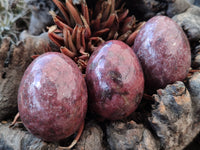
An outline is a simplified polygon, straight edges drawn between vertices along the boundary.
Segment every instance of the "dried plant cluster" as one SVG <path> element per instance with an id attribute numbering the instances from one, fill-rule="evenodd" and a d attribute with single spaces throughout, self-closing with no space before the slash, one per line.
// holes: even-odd
<path id="1" fill-rule="evenodd" d="M 79 5 L 74 5 L 71 0 L 66 0 L 65 3 L 58 0 L 53 0 L 56 5 L 57 5 L 63 16 L 63 17 L 56 15 L 56 13 L 52 11 L 50 12 L 56 25 L 49 28 L 49 32 L 48 33 L 50 38 L 56 45 L 60 47 L 61 52 L 65 54 L 75 60 L 81 70 L 84 72 L 90 55 L 98 46 L 108 40 L 114 40 L 114 39 L 123 41 L 131 46 L 133 43 L 139 29 L 144 23 L 136 23 L 136 20 L 134 16 L 129 16 L 129 10 L 125 8 L 125 3 L 120 0 L 100 0 L 96 2 L 96 6 L 93 8 L 89 8 L 85 0 Z"/>
<path id="2" fill-rule="evenodd" d="M 1 0 L 0 3 L 0 38 L 0 42 L 1 42 L 3 37 L 11 37 L 11 38 L 14 42 L 18 41 L 18 36 L 19 32 L 23 30 L 25 26 L 26 25 L 21 26 L 17 24 L 20 18 L 23 22 L 24 24 L 28 24 L 28 17 L 24 17 L 28 14 L 28 9 L 25 9 L 25 4 L 23 0 L 17 0 L 19 1 L 13 0 Z"/>

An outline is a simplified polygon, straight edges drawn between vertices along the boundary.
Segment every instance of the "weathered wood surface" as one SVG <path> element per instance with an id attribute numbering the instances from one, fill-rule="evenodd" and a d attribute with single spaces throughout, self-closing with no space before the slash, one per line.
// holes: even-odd
<path id="1" fill-rule="evenodd" d="M 150 117 L 147 117 L 147 122 L 141 123 L 136 123 L 131 119 L 134 115 L 128 119 L 123 121 L 119 121 L 100 123 L 100 125 L 93 121 L 87 121 L 87 123 L 81 138 L 77 144 L 73 149 L 78 150 L 89 150 L 96 149 L 101 150 L 108 149 L 115 150 L 120 149 L 118 150 L 134 149 L 139 150 L 143 149 L 150 150 L 162 149 L 171 150 L 180 150 L 185 148 L 195 137 L 199 133 L 200 129 L 200 118 L 198 114 L 200 111 L 200 73 L 195 73 L 188 81 L 184 83 L 179 81 L 171 85 L 168 85 L 165 89 L 161 89 L 156 92 L 158 93 L 154 95 L 155 102 L 152 106 Z M 46 143 L 35 137 L 23 128 L 19 127 L 11 128 L 8 127 L 9 124 L 0 124 L 0 147 L 5 149 L 8 148 L 17 150 L 23 147 L 30 150 L 33 146 L 37 150 L 47 149 L 52 150 L 59 145 L 58 144 Z M 138 115 L 140 115 L 138 111 Z"/>

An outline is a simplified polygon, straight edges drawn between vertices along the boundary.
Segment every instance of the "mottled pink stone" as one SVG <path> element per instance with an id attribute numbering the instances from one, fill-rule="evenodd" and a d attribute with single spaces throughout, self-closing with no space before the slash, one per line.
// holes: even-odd
<path id="1" fill-rule="evenodd" d="M 146 87 L 153 89 L 164 88 L 168 84 L 173 83 L 176 81 L 181 81 L 186 78 L 188 72 L 191 64 L 191 55 L 190 46 L 187 37 L 183 31 L 173 20 L 168 17 L 164 16 L 156 16 L 149 20 L 141 29 L 136 37 L 133 47 L 133 49 L 140 61 L 144 72 Z"/>
<path id="2" fill-rule="evenodd" d="M 22 80 L 20 86 L 18 93 L 18 103 L 19 113 L 22 121 L 26 128 L 33 134 L 41 138 L 46 141 L 57 141 L 61 139 L 65 138 L 71 135 L 76 132 L 81 124 L 84 120 L 86 114 L 87 106 L 87 89 L 85 81 L 79 69 L 75 63 L 68 57 L 63 54 L 54 52 L 50 52 L 42 55 L 35 59 L 29 66 L 25 72 Z"/>
<path id="3" fill-rule="evenodd" d="M 103 118 L 111 120 L 115 120 L 124 118 L 131 114 L 137 107 L 141 100 L 143 94 L 144 86 L 144 81 L 143 72 L 139 62 L 136 56 L 130 47 L 124 43 L 120 41 L 113 40 L 107 42 L 96 50 L 93 53 L 89 60 L 88 65 L 86 71 L 86 77 L 87 85 L 89 93 L 89 105 L 91 110 Z"/>

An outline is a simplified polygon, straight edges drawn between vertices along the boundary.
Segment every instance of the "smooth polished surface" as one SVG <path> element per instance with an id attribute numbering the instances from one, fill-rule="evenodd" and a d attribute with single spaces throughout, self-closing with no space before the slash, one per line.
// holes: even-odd
<path id="1" fill-rule="evenodd" d="M 27 69 L 25 73 L 21 82 L 18 94 L 18 106 L 21 119 L 26 128 L 33 134 L 47 141 L 57 141 L 61 139 L 65 138 L 76 132 L 81 124 L 84 120 L 86 114 L 87 106 L 87 88 L 82 74 L 76 64 L 68 57 L 63 54 L 54 52 L 50 52 L 42 55 L 35 59 L 30 65 Z"/>
<path id="2" fill-rule="evenodd" d="M 168 17 L 164 16 L 156 16 L 149 20 L 141 29 L 136 37 L 133 48 L 141 63 L 144 72 L 146 87 L 153 89 L 164 88 L 168 84 L 173 83 L 176 81 L 182 81 L 187 76 L 191 63 L 191 55 L 190 46 L 187 38 L 183 31 L 173 20 Z"/>
<path id="3" fill-rule="evenodd" d="M 136 109 L 141 99 L 143 94 L 144 84 L 143 72 L 136 56 L 130 47 L 124 43 L 120 41 L 113 40 L 107 42 L 96 50 L 93 53 L 89 60 L 86 72 L 86 77 L 87 85 L 89 93 L 89 105 L 92 111 L 104 118 L 112 120 L 122 119 L 122 118 L 126 117 Z"/>

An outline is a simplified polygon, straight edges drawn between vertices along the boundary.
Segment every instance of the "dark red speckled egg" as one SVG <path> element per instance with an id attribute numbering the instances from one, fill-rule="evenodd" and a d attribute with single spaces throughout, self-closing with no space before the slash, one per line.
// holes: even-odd
<path id="1" fill-rule="evenodd" d="M 42 55 L 35 59 L 29 66 L 25 72 L 20 85 L 18 93 L 18 103 L 19 113 L 22 121 L 26 128 L 33 134 L 41 138 L 46 141 L 57 141 L 61 139 L 65 138 L 71 135 L 77 131 L 84 120 L 86 114 L 87 106 L 87 90 L 84 78 L 83 78 L 82 74 L 76 64 L 68 57 L 63 54 L 54 52 L 50 52 Z"/>
<path id="2" fill-rule="evenodd" d="M 144 72 L 146 87 L 151 89 L 164 88 L 166 85 L 174 82 L 183 80 L 187 76 L 191 63 L 191 55 L 190 46 L 187 37 L 183 31 L 173 20 L 168 17 L 164 16 L 156 16 L 149 20 L 141 29 L 136 37 L 134 44 L 133 49 L 140 61 Z"/>
<path id="3" fill-rule="evenodd" d="M 92 111 L 93 112 L 105 119 L 116 120 L 124 118 L 131 114 L 137 107 L 141 100 L 143 94 L 144 86 L 144 81 L 143 72 L 139 62 L 136 56 L 130 47 L 124 43 L 116 40 L 112 40 L 107 42 L 95 50 L 91 56 L 88 63 L 86 71 L 86 81 L 89 93 L 89 106 Z"/>

